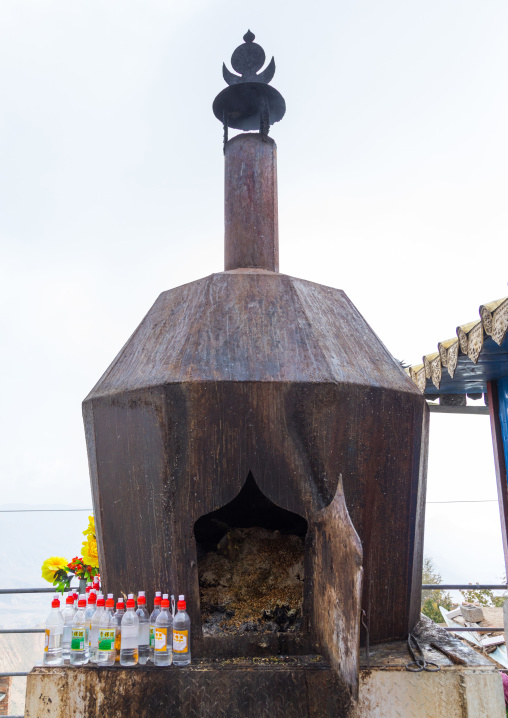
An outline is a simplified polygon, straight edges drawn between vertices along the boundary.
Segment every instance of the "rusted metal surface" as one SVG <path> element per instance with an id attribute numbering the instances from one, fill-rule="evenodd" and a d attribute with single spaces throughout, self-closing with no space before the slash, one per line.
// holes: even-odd
<path id="1" fill-rule="evenodd" d="M 312 612 L 310 630 L 315 633 L 320 645 L 325 646 L 330 662 L 350 690 L 355 701 L 358 696 L 358 668 L 359 664 L 360 612 L 362 580 L 362 549 L 360 541 L 352 524 L 345 504 L 342 480 L 340 476 L 334 499 L 328 506 L 323 509 L 312 527 L 312 546 L 321 568 L 314 575 L 314 591 L 309 608 Z"/>
<path id="2" fill-rule="evenodd" d="M 274 141 L 270 138 L 263 139 L 260 134 L 239 135 L 226 143 L 225 150 L 225 270 L 233 270 L 239 268 L 259 268 L 276 272 L 279 268 L 277 181 L 276 146 Z"/>
<path id="3" fill-rule="evenodd" d="M 287 718 L 325 718 L 345 716 L 350 707 L 350 698 L 341 688 L 335 672 L 318 655 L 297 659 L 254 660 L 203 662 L 194 662 L 188 667 L 163 669 L 151 666 L 139 666 L 135 669 L 82 667 L 35 668 L 28 678 L 25 718 L 98 718 L 118 716 L 125 718 L 237 718 L 271 718 L 275 715 Z"/>
<path id="4" fill-rule="evenodd" d="M 262 492 L 274 503 L 305 518 L 311 526 L 333 499 L 342 473 L 347 508 L 364 548 L 364 604 L 372 641 L 405 637 L 419 617 L 427 408 L 422 395 L 384 347 L 343 292 L 286 276 L 259 271 L 217 274 L 162 294 L 120 354 L 84 402 L 84 409 L 102 574 L 108 592 L 144 586 L 150 596 L 159 588 L 188 594 L 197 656 L 207 651 L 201 635 L 196 550 L 193 531 L 195 520 L 231 501 L 240 491 L 250 471 Z M 313 580 L 324 559 L 311 551 L 304 595 L 314 597 Z M 249 649 L 251 653 L 265 650 L 254 642 Z M 310 626 L 307 640 L 313 640 L 317 632 Z"/>

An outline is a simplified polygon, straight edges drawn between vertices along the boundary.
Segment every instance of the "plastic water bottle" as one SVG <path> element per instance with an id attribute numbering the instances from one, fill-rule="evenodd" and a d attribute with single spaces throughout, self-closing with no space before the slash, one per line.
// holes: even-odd
<path id="1" fill-rule="evenodd" d="M 105 611 L 105 600 L 103 595 L 99 594 L 97 601 L 97 608 L 91 619 L 89 635 L 89 646 L 90 662 L 95 663 L 97 662 L 98 654 L 98 641 L 100 621 Z"/>
<path id="2" fill-rule="evenodd" d="M 155 630 L 155 623 L 161 609 L 161 591 L 155 593 L 154 609 L 150 617 L 150 627 L 149 625 L 150 636 L 149 657 L 152 662 L 154 661 Z"/>
<path id="3" fill-rule="evenodd" d="M 115 664 L 116 652 L 115 648 L 116 626 L 117 626 L 114 614 L 114 600 L 110 593 L 106 602 L 106 607 L 104 612 L 101 616 L 99 625 L 98 648 L 97 665 L 111 666 Z"/>
<path id="4" fill-rule="evenodd" d="M 51 606 L 51 611 L 48 616 L 46 621 L 44 654 L 43 659 L 44 664 L 53 666 L 63 664 L 63 659 L 62 644 L 64 621 L 60 607 L 60 601 L 55 593 Z"/>
<path id="5" fill-rule="evenodd" d="M 71 665 L 85 665 L 88 661 L 88 643 L 89 621 L 85 618 L 86 602 L 85 595 L 81 594 L 78 601 L 78 609 L 74 617 L 72 624 L 70 659 Z"/>
<path id="6" fill-rule="evenodd" d="M 145 665 L 149 657 L 150 641 L 150 620 L 148 612 L 146 608 L 146 599 L 144 590 L 138 593 L 138 607 L 136 614 L 139 619 L 138 650 L 138 660 L 141 665 Z"/>
<path id="7" fill-rule="evenodd" d="M 120 662 L 121 666 L 135 666 L 138 662 L 138 645 L 139 623 L 139 618 L 135 611 L 135 603 L 133 594 L 129 594 L 127 602 L 127 610 L 122 618 L 121 625 L 121 639 Z"/>
<path id="8" fill-rule="evenodd" d="M 116 656 L 115 660 L 118 664 L 120 660 L 121 638 L 121 622 L 123 617 L 125 613 L 125 605 L 123 597 L 119 597 L 116 606 L 116 611 L 114 617 L 116 623 L 115 646 Z"/>
<path id="9" fill-rule="evenodd" d="M 161 604 L 161 609 L 156 619 L 155 626 L 154 663 L 156 666 L 169 666 L 172 662 L 172 629 L 173 619 L 169 610 L 169 604 L 168 594 L 164 594 Z"/>
<path id="10" fill-rule="evenodd" d="M 88 636 L 88 642 L 86 648 L 87 652 L 87 656 L 90 657 L 90 635 L 92 619 L 96 611 L 96 601 L 97 597 L 95 592 L 91 590 L 88 594 L 87 601 L 87 607 L 85 611 L 85 618 L 87 619 L 89 631 Z"/>
<path id="11" fill-rule="evenodd" d="M 62 644 L 63 660 L 69 660 L 70 656 L 71 639 L 72 629 L 72 624 L 76 611 L 74 604 L 74 593 L 68 593 L 66 600 L 66 606 L 62 613 L 64 622 L 63 631 Z"/>
<path id="12" fill-rule="evenodd" d="M 190 619 L 186 611 L 186 604 L 184 595 L 180 595 L 177 605 L 178 611 L 173 620 L 173 663 L 177 666 L 184 666 L 189 664 L 191 660 L 190 641 Z"/>

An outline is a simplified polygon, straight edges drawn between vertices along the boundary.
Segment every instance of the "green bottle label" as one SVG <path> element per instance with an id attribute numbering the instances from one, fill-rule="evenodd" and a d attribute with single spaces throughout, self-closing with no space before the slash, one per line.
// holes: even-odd
<path id="1" fill-rule="evenodd" d="M 85 644 L 85 639 L 88 643 L 88 630 L 85 628 L 72 628 L 71 646 L 71 650 L 84 650 Z"/>
<path id="2" fill-rule="evenodd" d="M 111 629 L 100 629 L 99 633 L 98 644 L 98 649 L 101 651 L 106 651 L 108 652 L 114 649 L 115 641 L 115 629 L 113 628 Z"/>

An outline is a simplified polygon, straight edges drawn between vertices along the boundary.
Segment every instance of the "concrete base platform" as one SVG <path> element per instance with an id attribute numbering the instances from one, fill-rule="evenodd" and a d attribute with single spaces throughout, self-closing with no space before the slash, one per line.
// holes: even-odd
<path id="1" fill-rule="evenodd" d="M 350 718 L 506 718 L 506 714 L 501 675 L 494 669 L 485 669 L 443 668 L 439 673 L 375 670 L 361 672 L 360 692 L 358 705 L 352 713 Z"/>
<path id="2" fill-rule="evenodd" d="M 438 672 L 408 672 L 405 667 L 411 659 L 405 641 L 372 646 L 367 659 L 364 649 L 360 655 L 359 692 L 358 703 L 352 704 L 331 667 L 320 656 L 305 656 L 196 661 L 184 668 L 147 666 L 128 669 L 66 666 L 51 668 L 35 667 L 28 677 L 25 718 L 271 718 L 506 718 L 501 675 L 491 661 L 430 622 L 419 624 L 419 639 L 427 659 L 441 666 Z M 446 650 L 452 661 L 441 651 Z"/>
<path id="3" fill-rule="evenodd" d="M 335 690 L 333 672 L 321 663 L 313 668 L 275 667 L 253 663 L 229 666 L 198 662 L 186 669 L 146 667 L 131 669 L 83 667 L 35 668 L 28 678 L 25 718 L 114 718 L 283 718 L 411 718 L 506 718 L 501 676 L 495 668 L 443 667 L 439 673 L 410 673 L 402 669 L 373 669 L 360 671 L 360 691 L 357 705 L 349 707 Z"/>

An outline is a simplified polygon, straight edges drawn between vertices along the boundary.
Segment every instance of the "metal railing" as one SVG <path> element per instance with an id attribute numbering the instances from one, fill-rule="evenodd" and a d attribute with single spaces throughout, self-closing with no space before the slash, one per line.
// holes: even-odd
<path id="1" fill-rule="evenodd" d="M 22 588 L 0 589 L 0 595 L 17 594 L 29 594 L 56 593 L 54 586 L 53 588 Z M 40 634 L 45 632 L 45 629 L 32 629 L 26 628 L 24 629 L 0 629 L 0 634 Z M 6 672 L 0 672 L 0 678 L 9 677 L 27 677 L 30 672 L 14 671 L 8 671 Z M 24 715 L 16 715 L 10 714 L 3 717 L 5 718 L 24 718 Z M 71 590 L 76 590 L 78 587 L 71 586 Z"/>
<path id="2" fill-rule="evenodd" d="M 494 590 L 501 590 L 505 591 L 508 590 L 508 585 L 504 584 L 473 584 L 422 584 L 422 590 L 485 590 L 483 589 Z"/>

